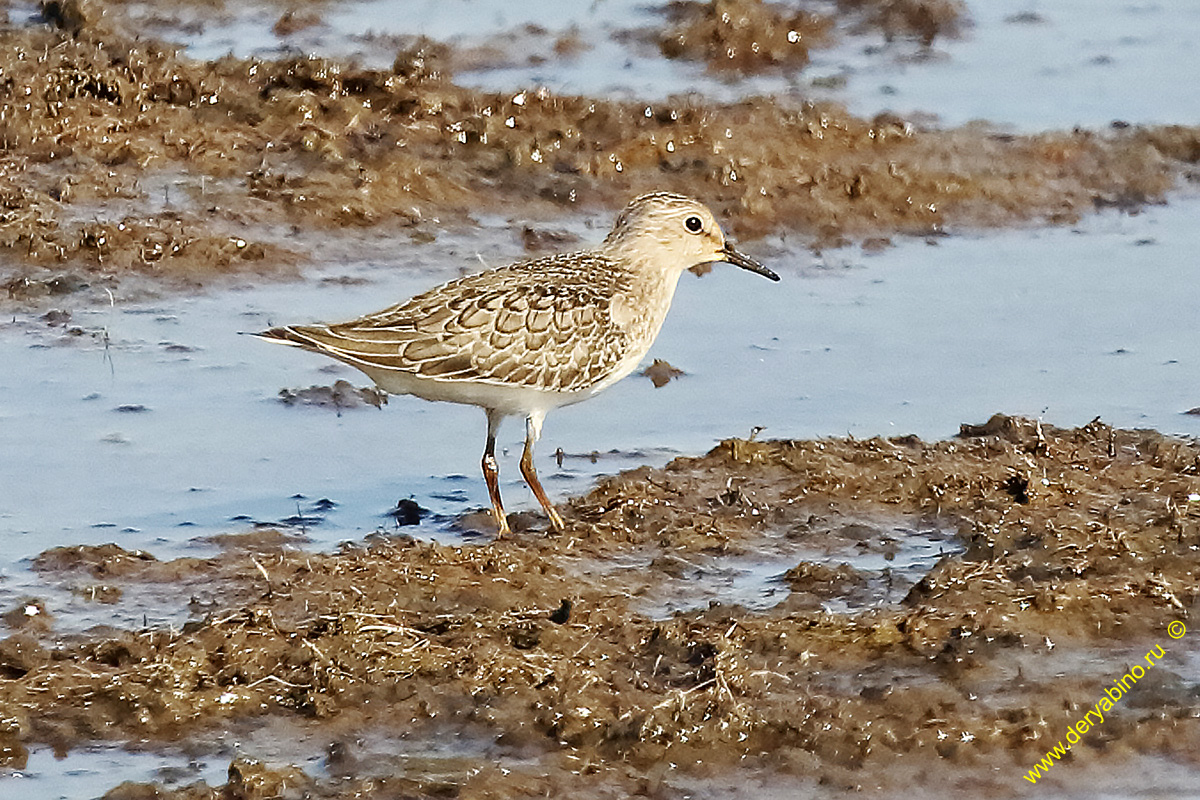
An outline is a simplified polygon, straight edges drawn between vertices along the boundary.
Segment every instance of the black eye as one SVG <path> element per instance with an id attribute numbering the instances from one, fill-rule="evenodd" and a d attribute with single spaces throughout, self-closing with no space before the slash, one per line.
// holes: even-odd
<path id="1" fill-rule="evenodd" d="M 698 233 L 702 231 L 703 227 L 702 220 L 697 216 L 690 216 L 685 221 L 685 226 L 688 231 L 692 233 Z"/>

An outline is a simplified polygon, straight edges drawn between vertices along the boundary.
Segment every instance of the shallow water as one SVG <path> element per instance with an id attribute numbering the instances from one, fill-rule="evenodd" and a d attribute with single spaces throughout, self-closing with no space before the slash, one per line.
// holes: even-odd
<path id="1" fill-rule="evenodd" d="M 854 114 L 871 115 L 885 109 L 905 114 L 933 114 L 943 126 L 957 126 L 973 120 L 985 120 L 1025 132 L 1081 127 L 1102 128 L 1113 122 L 1192 124 L 1200 113 L 1200 99 L 1186 70 L 1179 69 L 1200 42 L 1200 7 L 1190 3 L 1138 2 L 1127 0 L 1057 0 L 1051 4 L 1027 0 L 973 1 L 967 3 L 973 23 L 959 40 L 937 40 L 931 53 L 914 55 L 910 47 L 884 46 L 879 36 L 876 42 L 849 40 L 831 51 L 814 53 L 813 74 L 844 78 L 846 86 L 829 97 L 842 100 Z"/>
<path id="2" fill-rule="evenodd" d="M 795 531 L 772 530 L 760 539 L 743 542 L 736 553 L 673 552 L 655 547 L 626 550 L 618 556 L 579 565 L 577 569 L 609 576 L 615 582 L 631 575 L 640 592 L 635 609 L 656 620 L 718 604 L 759 612 L 778 606 L 794 594 L 786 579 L 787 572 L 801 563 L 836 568 L 845 564 L 861 582 L 858 586 L 803 599 L 807 606 L 838 614 L 850 614 L 899 604 L 912 586 L 928 573 L 944 555 L 962 553 L 963 547 L 953 531 L 923 526 L 910 518 L 853 520 L 840 515 L 829 523 Z M 657 571 L 652 587 L 642 586 L 639 579 L 649 568 Z"/>
<path id="3" fill-rule="evenodd" d="M 50 748 L 38 748 L 31 751 L 26 766 L 21 770 L 0 769 L 0 784 L 6 791 L 24 792 L 23 796 L 45 800 L 90 800 L 123 782 L 160 782 L 165 786 L 176 788 L 200 781 L 213 785 L 222 785 L 229 759 L 191 758 L 182 754 L 162 754 L 149 751 L 133 752 L 119 747 L 97 746 L 72 751 L 66 759 L 57 759 Z"/>
<path id="4" fill-rule="evenodd" d="M 859 34 L 844 30 L 836 47 L 811 51 L 812 63 L 802 72 L 762 74 L 734 80 L 710 73 L 703 64 L 662 59 L 654 47 L 622 32 L 661 27 L 663 20 L 651 3 L 627 0 L 572 4 L 540 1 L 518 4 L 473 0 L 415 3 L 377 0 L 340 5 L 325 12 L 321 24 L 281 38 L 270 31 L 280 13 L 277 6 L 246 6 L 228 18 L 187 36 L 188 50 L 200 58 L 290 52 L 354 55 L 370 66 L 389 67 L 395 52 L 393 37 L 422 35 L 468 48 L 490 48 L 502 55 L 456 77 L 462 84 L 500 91 L 541 84 L 556 92 L 656 100 L 693 91 L 715 100 L 732 100 L 752 94 L 786 94 L 840 101 L 853 113 L 868 117 L 885 110 L 930 117 L 949 127 L 980 119 L 1023 132 L 1080 126 L 1102 129 L 1112 122 L 1192 124 L 1200 112 L 1200 96 L 1185 65 L 1200 41 L 1200 9 L 1195 4 L 1098 0 L 967 2 L 971 22 L 958 39 L 939 38 L 928 52 L 912 42 L 887 43 L 881 33 Z M 582 31 L 585 48 L 566 57 L 555 56 L 553 42 L 574 29 Z"/>
<path id="5" fill-rule="evenodd" d="M 1181 413 L 1200 404 L 1200 294 L 1193 271 L 1200 244 L 1200 200 L 1181 198 L 1133 217 L 1106 211 L 1071 229 L 1031 229 L 898 242 L 879 254 L 830 249 L 819 257 L 779 239 L 751 248 L 785 277 L 777 286 L 723 265 L 701 280 L 684 276 L 671 316 L 652 353 L 688 373 L 660 390 L 633 377 L 591 402 L 551 414 L 538 453 L 545 484 L 555 498 L 586 491 L 596 475 L 706 449 L 720 439 L 764 427 L 763 437 L 906 434 L 941 438 L 998 410 L 1073 426 L 1099 416 L 1111 424 L 1200 436 L 1200 417 Z M 392 525 L 385 512 L 407 496 L 432 512 L 417 532 L 450 538 L 446 520 L 487 500 L 478 468 L 484 422 L 478 410 L 394 397 L 383 410 L 286 407 L 276 399 L 279 390 L 362 378 L 321 358 L 235 334 L 283 321 L 335 320 L 371 310 L 478 266 L 477 252 L 496 264 L 520 255 L 504 220 L 490 219 L 476 231 L 422 246 L 404 244 L 395 260 L 332 264 L 297 282 L 69 311 L 85 335 L 72 337 L 33 314 L 0 323 L 0 580 L 0 611 L 29 594 L 45 598 L 59 632 L 98 624 L 177 624 L 182 620 L 151 593 L 129 592 L 114 606 L 91 602 L 69 584 L 45 586 L 21 561 L 53 545 L 115 541 L 165 557 L 209 551 L 193 538 L 296 517 L 316 548 Z M 816 92 L 868 115 L 884 109 L 933 113 L 946 125 L 980 117 L 1025 131 L 1127 121 L 1194 122 L 1200 101 L 1185 68 L 1200 33 L 1200 11 L 1187 4 L 1121 2 L 970 3 L 976 24 L 961 41 L 939 41 L 931 55 L 861 37 L 821 54 L 803 77 L 768 76 L 730 85 L 707 75 L 701 65 L 668 61 L 612 38 L 612 32 L 656 23 L 643 4 L 623 1 L 586 4 L 542 3 L 482 10 L 479 3 L 425 3 L 396 14 L 394 3 L 345 4 L 325 13 L 325 26 L 283 43 L 333 54 L 359 50 L 388 64 L 389 43 L 353 40 L 366 29 L 482 43 L 479 19 L 493 30 L 514 30 L 533 20 L 548 30 L 535 44 L 573 26 L 601 32 L 578 57 L 480 70 L 460 76 L 463 82 L 500 90 L 544 83 L 557 90 L 655 98 L 692 90 L 727 99 L 765 90 L 813 95 L 812 79 L 838 77 L 845 85 Z M 96 747 L 56 762 L 48 749 L 34 750 L 28 768 L 0 779 L 40 797 L 87 798 L 126 779 L 221 780 L 227 758 L 205 761 Z M 269 32 L 279 9 L 248 7 L 188 40 L 195 56 L 274 51 L 281 43 Z M 718 599 L 770 604 L 783 563 L 717 563 L 706 574 Z M 511 509 L 536 507 L 516 472 L 522 426 L 511 420 L 502 434 L 504 489 Z M 1161 793 L 1188 796 L 1195 771 L 1155 759 L 1140 759 Z M 1097 792 L 1127 797 L 1146 788 L 1127 779 L 1132 769 L 1100 783 Z M 594 242 L 610 220 L 598 217 L 561 223 Z M 1005 21 L 1019 12 L 1036 12 L 1044 21 L 1031 25 Z M 551 455 L 560 447 L 569 454 L 601 453 L 555 465 Z M 696 785 L 697 792 L 738 796 L 738 789 Z M 666 597 L 656 608 L 665 613 L 682 606 Z"/>
<path id="6" fill-rule="evenodd" d="M 1114 425 L 1200 436 L 1200 417 L 1181 413 L 1200 404 L 1200 322 L 1191 255 L 1200 248 L 1199 201 L 1181 201 L 1132 217 L 1106 211 L 1078 227 L 906 241 L 877 255 L 829 250 L 820 258 L 776 244 L 764 258 L 785 277 L 776 285 L 723 264 L 702 279 L 684 275 L 672 312 L 652 353 L 688 373 L 657 390 L 644 378 L 630 378 L 590 402 L 550 414 L 539 449 L 539 467 L 554 498 L 584 492 L 596 475 L 705 450 L 726 436 L 745 436 L 758 426 L 767 437 L 917 435 L 942 438 L 1001 409 L 1068 427 L 1099 416 Z M 164 557 L 209 552 L 195 537 L 288 520 L 321 548 L 394 525 L 386 512 L 407 496 L 431 512 L 416 532 L 445 538 L 449 518 L 488 502 L 477 466 L 484 438 L 483 414 L 472 408 L 395 397 L 383 408 L 332 410 L 283 405 L 278 390 L 364 378 L 316 356 L 236 334 L 278 322 L 342 318 L 371 310 L 477 265 L 476 252 L 518 255 L 500 219 L 476 232 L 414 251 L 400 262 L 332 265 L 306 280 L 107 308 L 73 309 L 70 323 L 88 331 L 75 337 L 35 316 L 18 316 L 0 327 L 0 446 L 9 457 L 0 466 L 0 542 L 4 555 L 0 602 L 7 609 L 26 593 L 53 599 L 19 563 L 49 546 L 114 541 Z M 139 620 L 147 608 L 136 596 L 102 608 L 61 586 L 52 610 L 69 629 L 113 612 Z M 501 431 L 503 485 L 510 509 L 537 507 L 516 470 L 523 427 L 512 419 Z M 555 450 L 603 457 L 554 460 Z M 365 279 L 355 284 L 321 282 L 329 276 Z"/>

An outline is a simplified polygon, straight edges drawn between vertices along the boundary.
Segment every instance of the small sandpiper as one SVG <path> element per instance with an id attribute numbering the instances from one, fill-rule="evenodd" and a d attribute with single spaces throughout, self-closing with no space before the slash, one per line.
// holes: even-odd
<path id="1" fill-rule="evenodd" d="M 611 231 L 598 248 L 523 261 L 451 281 L 389 308 L 346 322 L 327 325 L 291 325 L 272 328 L 257 335 L 336 358 L 361 370 L 385 392 L 480 406 L 487 415 L 487 436 L 482 465 L 499 537 L 510 532 L 499 489 L 495 445 L 498 426 L 506 416 L 523 415 L 527 425 L 520 470 L 556 531 L 565 525 L 541 486 L 533 462 L 533 450 L 548 410 L 586 400 L 630 374 L 646 355 L 664 323 L 681 273 L 696 265 L 725 261 L 778 282 L 779 275 L 738 251 L 726 239 L 711 212 L 700 202 L 679 194 L 660 192 L 637 197 L 620 213 Z"/>

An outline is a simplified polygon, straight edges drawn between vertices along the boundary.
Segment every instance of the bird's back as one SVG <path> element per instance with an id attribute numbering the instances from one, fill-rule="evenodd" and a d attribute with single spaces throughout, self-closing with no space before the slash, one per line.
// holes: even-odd
<path id="1" fill-rule="evenodd" d="M 582 392 L 604 381 L 629 355 L 630 340 L 621 327 L 614 325 L 610 311 L 614 297 L 631 290 L 632 274 L 596 251 L 552 256 L 477 273 L 439 286 L 399 304 L 348 322 L 329 325 L 298 325 L 273 328 L 260 335 L 329 355 L 363 370 L 377 380 L 391 373 L 404 376 L 404 391 L 412 391 L 413 380 L 443 383 L 469 382 L 564 393 Z"/>

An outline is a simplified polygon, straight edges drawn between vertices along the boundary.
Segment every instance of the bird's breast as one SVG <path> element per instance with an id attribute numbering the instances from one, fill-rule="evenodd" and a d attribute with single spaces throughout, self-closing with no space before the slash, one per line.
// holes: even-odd
<path id="1" fill-rule="evenodd" d="M 614 294 L 609 307 L 609 316 L 612 324 L 635 339 L 654 339 L 670 307 L 678 276 L 663 275 L 642 278 L 627 289 Z"/>

